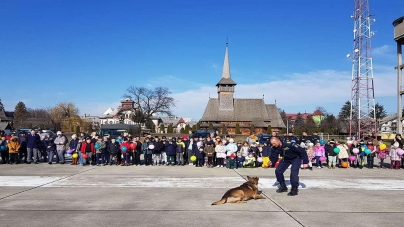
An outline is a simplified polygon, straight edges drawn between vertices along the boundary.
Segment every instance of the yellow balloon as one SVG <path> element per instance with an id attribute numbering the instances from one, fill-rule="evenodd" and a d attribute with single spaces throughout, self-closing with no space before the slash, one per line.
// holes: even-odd
<path id="1" fill-rule="evenodd" d="M 76 153 L 72 155 L 72 158 L 78 158 L 78 154 Z"/>
<path id="2" fill-rule="evenodd" d="M 379 150 L 385 150 L 386 148 L 386 144 L 380 144 L 379 148 L 381 149 Z"/>
<path id="3" fill-rule="evenodd" d="M 196 157 L 196 156 L 192 156 L 191 155 L 190 160 L 194 162 L 194 160 L 195 162 L 197 158 Z"/>

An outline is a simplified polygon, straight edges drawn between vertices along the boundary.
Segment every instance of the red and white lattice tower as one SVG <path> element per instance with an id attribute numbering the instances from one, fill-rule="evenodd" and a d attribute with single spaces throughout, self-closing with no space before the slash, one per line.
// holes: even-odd
<path id="1" fill-rule="evenodd" d="M 371 23 L 375 21 L 371 16 L 369 12 L 369 0 L 354 0 L 355 5 L 354 10 L 354 14 L 351 16 L 354 21 L 354 44 L 352 56 L 352 81 L 351 100 L 350 123 L 350 136 L 362 138 L 364 133 L 376 133 L 376 124 L 375 107 L 374 88 L 373 75 L 371 39 L 374 34 L 371 30 Z"/>

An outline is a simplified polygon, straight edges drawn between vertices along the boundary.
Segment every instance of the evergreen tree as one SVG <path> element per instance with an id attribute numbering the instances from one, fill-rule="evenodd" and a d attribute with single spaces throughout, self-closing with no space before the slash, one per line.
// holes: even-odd
<path id="1" fill-rule="evenodd" d="M 196 125 L 196 130 L 199 130 L 200 129 L 200 125 L 199 121 Z"/>
<path id="2" fill-rule="evenodd" d="M 235 129 L 235 134 L 241 134 L 240 127 L 239 123 L 237 123 Z"/>
<path id="3" fill-rule="evenodd" d="M 294 128 L 302 128 L 304 124 L 304 119 L 302 117 L 301 113 L 299 112 L 296 117 L 296 118 L 294 122 Z"/>
<path id="4" fill-rule="evenodd" d="M 197 125 L 196 124 L 192 126 L 192 131 L 193 133 L 196 132 L 197 128 Z"/>
<path id="5" fill-rule="evenodd" d="M 338 119 L 339 118 L 346 120 L 349 120 L 350 117 L 351 105 L 350 101 L 346 101 L 344 105 L 342 106 L 340 111 L 338 115 Z"/>
<path id="6" fill-rule="evenodd" d="M 189 134 L 190 128 L 189 124 L 186 124 L 185 127 L 185 133 L 188 134 Z"/>
<path id="7" fill-rule="evenodd" d="M 29 113 L 24 103 L 20 101 L 21 102 L 18 102 L 15 108 L 14 113 L 14 127 L 16 128 L 20 128 L 25 126 L 24 124 L 28 117 L 29 117 Z"/>
<path id="8" fill-rule="evenodd" d="M 151 127 L 151 131 L 152 133 L 156 133 L 156 128 L 155 124 L 152 124 Z"/>
<path id="9" fill-rule="evenodd" d="M 209 124 L 209 130 L 213 130 L 213 123 L 211 121 Z"/>
<path id="10" fill-rule="evenodd" d="M 327 115 L 323 121 L 322 120 L 321 126 L 321 130 L 324 132 L 331 134 L 336 134 L 338 130 L 337 120 L 333 114 L 329 114 L 331 115 Z"/>
<path id="11" fill-rule="evenodd" d="M 317 132 L 317 127 L 315 122 L 314 121 L 312 116 L 310 115 L 308 115 L 306 120 L 305 123 L 304 128 L 303 126 L 304 131 L 305 131 L 309 134 L 311 134 L 315 132 L 316 130 Z"/>
<path id="12" fill-rule="evenodd" d="M 267 126 L 267 133 L 270 134 L 272 133 L 272 128 L 270 124 Z"/>
<path id="13" fill-rule="evenodd" d="M 5 109 L 5 108 L 0 98 L 0 111 L 4 111 Z"/>
<path id="14" fill-rule="evenodd" d="M 284 122 L 285 125 L 287 125 L 287 119 L 286 112 L 284 110 L 280 109 L 278 109 L 279 112 L 283 122 Z"/>
<path id="15" fill-rule="evenodd" d="M 376 119 L 378 120 L 382 119 L 387 116 L 387 113 L 385 109 L 384 110 L 384 106 L 378 103 L 376 103 L 375 106 L 375 111 Z"/>
<path id="16" fill-rule="evenodd" d="M 256 125 L 252 124 L 250 126 L 250 134 L 254 133 L 255 135 L 255 126 Z"/>
<path id="17" fill-rule="evenodd" d="M 169 124 L 167 128 L 167 133 L 173 133 L 173 125 L 171 124 Z"/>
<path id="18" fill-rule="evenodd" d="M 224 134 L 227 134 L 227 128 L 225 124 L 222 124 L 222 129 L 221 127 L 222 132 L 220 133 Z"/>
<path id="19" fill-rule="evenodd" d="M 165 129 L 164 124 L 160 124 L 160 133 L 165 133 Z"/>
<path id="20" fill-rule="evenodd" d="M 181 134 L 185 134 L 185 129 L 183 128 L 181 128 L 180 131 Z"/>

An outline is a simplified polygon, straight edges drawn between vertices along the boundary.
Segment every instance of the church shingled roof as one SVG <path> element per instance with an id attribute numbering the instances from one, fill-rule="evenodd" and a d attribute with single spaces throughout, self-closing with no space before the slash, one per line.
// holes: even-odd
<path id="1" fill-rule="evenodd" d="M 267 127 L 269 124 L 271 127 L 286 128 L 282 120 L 276 105 L 272 104 L 266 105 L 263 99 L 234 99 L 234 110 L 219 110 L 219 103 L 217 98 L 210 98 L 204 113 L 200 121 L 203 122 L 216 122 L 220 121 L 235 122 L 250 122 L 255 123 L 257 127 Z"/>
<path id="2" fill-rule="evenodd" d="M 221 78 L 221 79 L 216 85 L 216 86 L 221 85 L 236 85 L 236 82 L 234 81 L 230 78 Z"/>

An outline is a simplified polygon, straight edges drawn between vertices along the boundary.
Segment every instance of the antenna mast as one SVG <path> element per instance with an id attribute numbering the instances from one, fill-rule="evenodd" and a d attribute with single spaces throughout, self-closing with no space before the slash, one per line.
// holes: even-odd
<path id="1" fill-rule="evenodd" d="M 353 14 L 351 17 L 354 21 L 354 44 L 352 56 L 352 76 L 351 99 L 350 124 L 350 137 L 362 138 L 364 133 L 376 134 L 376 127 L 375 104 L 374 92 L 373 71 L 371 49 L 371 39 L 374 34 L 371 30 L 371 23 L 375 21 L 370 14 L 369 9 L 369 0 L 354 0 L 355 5 Z"/>

